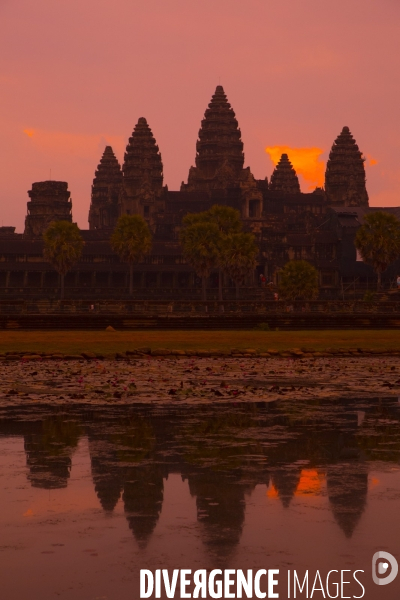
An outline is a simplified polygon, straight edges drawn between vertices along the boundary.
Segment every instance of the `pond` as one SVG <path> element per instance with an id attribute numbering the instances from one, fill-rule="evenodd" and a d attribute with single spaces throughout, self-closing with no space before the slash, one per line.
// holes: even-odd
<path id="1" fill-rule="evenodd" d="M 396 398 L 356 399 L 239 403 L 215 407 L 209 404 L 197 406 L 155 405 L 102 407 L 33 405 L 0 410 L 0 517 L 1 597 L 10 600 L 61 598 L 67 600 L 133 600 L 139 597 L 139 573 L 141 569 L 243 569 L 280 569 L 279 597 L 287 597 L 286 572 L 296 570 L 302 577 L 308 568 L 312 580 L 315 572 L 346 571 L 350 582 L 345 589 L 349 597 L 360 596 L 363 590 L 353 579 L 353 571 L 364 570 L 359 576 L 369 598 L 398 599 L 399 582 L 377 588 L 371 578 L 371 557 L 378 551 L 387 551 L 399 558 L 400 521 L 398 517 L 400 493 L 400 405 Z M 324 598 L 323 591 L 316 591 L 312 598 Z"/>

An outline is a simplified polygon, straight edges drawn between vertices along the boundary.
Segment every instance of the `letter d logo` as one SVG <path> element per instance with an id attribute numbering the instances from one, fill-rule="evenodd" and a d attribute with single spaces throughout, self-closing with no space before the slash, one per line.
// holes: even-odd
<path id="1" fill-rule="evenodd" d="M 398 573 L 398 565 L 397 561 L 393 555 L 384 551 L 379 551 L 373 555 L 372 562 L 372 577 L 375 584 L 380 585 L 386 585 L 392 582 L 396 577 Z M 378 575 L 384 575 L 389 569 L 390 564 L 391 569 L 389 574 L 385 577 L 378 577 Z M 377 563 L 379 559 L 384 559 L 385 562 L 381 562 Z"/>

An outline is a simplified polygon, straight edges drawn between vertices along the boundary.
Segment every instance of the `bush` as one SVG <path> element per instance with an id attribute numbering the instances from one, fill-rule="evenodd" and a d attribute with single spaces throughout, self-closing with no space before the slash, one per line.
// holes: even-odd
<path id="1" fill-rule="evenodd" d="M 284 299 L 290 301 L 301 300 L 314 300 L 318 295 L 318 272 L 309 262 L 302 260 L 291 260 L 285 265 L 280 274 L 279 294 Z"/>
<path id="2" fill-rule="evenodd" d="M 368 303 L 372 303 L 374 301 L 375 297 L 375 293 L 369 290 L 367 291 L 366 291 L 363 297 L 363 301 Z"/>
<path id="3" fill-rule="evenodd" d="M 258 324 L 257 325 L 254 329 L 256 330 L 265 331 L 271 331 L 270 327 L 269 327 L 268 323 L 263 322 Z"/>

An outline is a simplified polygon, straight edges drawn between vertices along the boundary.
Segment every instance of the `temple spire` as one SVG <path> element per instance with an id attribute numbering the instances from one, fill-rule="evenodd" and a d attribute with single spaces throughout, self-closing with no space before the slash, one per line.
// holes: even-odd
<path id="1" fill-rule="evenodd" d="M 122 182 L 122 173 L 120 165 L 110 145 L 106 147 L 96 171 L 92 186 L 91 203 L 89 213 L 89 229 L 97 229 L 114 228 L 118 216 L 118 205 Z"/>
<path id="2" fill-rule="evenodd" d="M 301 192 L 297 175 L 289 159 L 288 155 L 284 153 L 281 157 L 272 174 L 269 186 L 269 190 L 291 194 L 295 194 Z"/>
<path id="3" fill-rule="evenodd" d="M 135 127 L 126 149 L 123 167 L 123 180 L 124 194 L 121 203 L 121 214 L 140 214 L 146 218 L 150 216 L 151 209 L 156 199 L 161 195 L 163 187 L 163 166 L 160 152 L 155 139 L 146 119 L 141 117 Z"/>
<path id="4" fill-rule="evenodd" d="M 244 163 L 243 143 L 241 139 L 241 133 L 235 115 L 222 86 L 218 85 L 205 112 L 204 118 L 201 123 L 196 149 L 195 167 L 191 167 L 187 185 L 183 189 L 207 191 L 221 187 L 222 181 L 232 184 L 237 183 L 242 172 Z"/>
<path id="5" fill-rule="evenodd" d="M 360 150 L 347 126 L 345 126 L 335 141 L 332 147 L 327 164 L 325 178 L 325 189 L 328 202 L 334 206 L 368 206 L 368 194 L 366 188 L 366 183 L 364 163 L 364 159 Z"/>

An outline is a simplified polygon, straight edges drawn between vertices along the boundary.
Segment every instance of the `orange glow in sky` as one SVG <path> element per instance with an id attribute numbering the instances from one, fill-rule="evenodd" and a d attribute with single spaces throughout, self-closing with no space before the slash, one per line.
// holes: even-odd
<path id="1" fill-rule="evenodd" d="M 377 165 L 379 161 L 373 158 L 370 154 L 366 154 L 365 156 L 366 156 L 368 162 L 366 163 L 370 166 L 374 166 Z"/>
<path id="2" fill-rule="evenodd" d="M 100 160 L 102 154 L 106 145 L 111 145 L 116 152 L 122 154 L 122 150 L 124 146 L 124 138 L 120 136 L 102 134 L 93 135 L 47 130 L 27 128 L 23 131 L 30 139 L 37 152 L 43 155 L 52 156 L 72 155 L 83 158 L 88 158 L 93 160 L 93 165 L 96 166 Z"/>
<path id="3" fill-rule="evenodd" d="M 266 152 L 275 166 L 277 165 L 283 153 L 287 154 L 297 174 L 302 176 L 308 184 L 308 189 L 312 190 L 316 187 L 323 187 L 324 183 L 325 169 L 325 163 L 319 158 L 325 150 L 315 147 L 306 147 L 294 148 L 283 145 L 264 148 Z"/>

